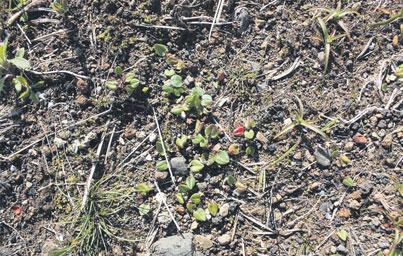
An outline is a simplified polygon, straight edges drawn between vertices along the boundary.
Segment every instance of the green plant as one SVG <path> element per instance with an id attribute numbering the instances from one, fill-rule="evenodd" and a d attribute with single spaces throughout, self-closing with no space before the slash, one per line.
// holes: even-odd
<path id="1" fill-rule="evenodd" d="M 50 5 L 51 8 L 55 11 L 60 14 L 67 12 L 68 8 L 68 1 L 66 0 L 54 0 Z"/>
<path id="2" fill-rule="evenodd" d="M 105 87 L 109 89 L 110 90 L 116 91 L 119 87 L 124 87 L 124 88 L 129 96 L 133 94 L 136 91 L 140 84 L 140 81 L 136 78 L 134 73 L 128 73 L 121 78 L 122 79 L 116 80 L 109 80 L 105 82 Z M 114 70 L 116 76 L 120 77 L 123 73 L 123 71 L 118 65 Z"/>
<path id="3" fill-rule="evenodd" d="M 403 76 L 403 64 L 401 64 L 397 67 L 395 72 L 397 77 L 402 78 Z"/>
<path id="4" fill-rule="evenodd" d="M 337 236 L 343 241 L 346 241 L 348 236 L 348 234 L 346 230 L 343 229 L 337 232 Z"/>
<path id="5" fill-rule="evenodd" d="M 110 176 L 108 177 L 103 177 L 90 187 L 88 200 L 81 214 L 78 217 L 75 210 L 71 212 L 64 224 L 72 226 L 68 230 L 73 230 L 72 237 L 67 246 L 52 252 L 50 255 L 96 255 L 110 246 L 112 241 L 127 242 L 132 243 L 140 241 L 122 236 L 125 232 L 122 227 L 127 223 L 122 215 L 125 210 L 131 207 L 135 204 L 134 197 L 135 189 L 129 184 L 123 183 L 121 179 L 116 176 Z M 150 205 L 143 204 L 137 207 L 140 215 L 146 215 L 151 209 Z M 79 195 L 77 199 L 79 206 L 81 198 Z"/>
<path id="6" fill-rule="evenodd" d="M 199 172 L 204 168 L 204 164 L 200 161 L 195 159 L 190 162 L 190 170 L 193 172 Z"/>
<path id="7" fill-rule="evenodd" d="M 304 127 L 320 135 L 325 138 L 328 138 L 326 134 L 318 127 L 309 122 L 304 119 L 304 109 L 301 100 L 296 96 L 295 95 L 295 99 L 296 101 L 298 106 L 298 110 L 295 114 L 295 120 L 290 124 L 283 128 L 283 130 L 278 133 L 274 138 L 275 139 L 276 139 L 290 132 L 295 128 L 300 127 Z"/>
<path id="8" fill-rule="evenodd" d="M 190 111 L 194 111 L 195 114 L 199 116 L 206 112 L 207 108 L 211 105 L 212 101 L 212 97 L 209 95 L 205 93 L 203 89 L 199 87 L 196 87 L 192 89 L 191 94 L 186 96 L 185 98 L 185 102 L 181 104 L 174 106 L 171 111 L 174 114 L 179 116 L 186 117 L 186 112 Z M 179 95 L 183 93 L 182 89 Z M 172 89 L 167 89 L 170 90 Z"/>
<path id="9" fill-rule="evenodd" d="M 186 135 L 182 135 L 182 136 L 177 138 L 175 142 L 177 146 L 181 149 L 183 149 L 185 146 L 188 140 L 188 136 Z"/>
<path id="10" fill-rule="evenodd" d="M 193 213 L 194 218 L 199 221 L 203 221 L 200 219 L 202 219 L 200 213 L 196 213 L 196 217 L 195 214 L 198 210 L 194 211 L 201 202 L 201 194 L 199 193 L 192 193 L 196 184 L 196 181 L 193 176 L 189 176 L 185 181 L 185 182 L 179 185 L 178 188 L 178 192 L 176 195 L 177 201 L 181 204 L 185 204 L 186 202 L 186 208 L 189 212 Z"/>
<path id="11" fill-rule="evenodd" d="M 325 23 L 326 22 L 333 20 L 337 22 L 342 18 L 347 15 L 352 14 L 356 14 L 354 15 L 360 16 L 360 14 L 356 11 L 352 9 L 341 9 L 341 2 L 338 2 L 336 9 L 330 8 L 323 8 L 319 7 L 311 9 L 313 10 L 318 10 L 321 12 L 325 12 L 329 14 L 324 18 Z"/>
<path id="12" fill-rule="evenodd" d="M 350 188 L 354 186 L 355 184 L 354 185 L 354 180 L 349 176 L 348 176 L 343 179 L 343 183 L 346 187 Z"/>
<path id="13" fill-rule="evenodd" d="M 185 88 L 183 86 L 182 77 L 178 75 L 175 74 L 170 77 L 170 80 L 165 81 L 162 89 L 165 92 L 169 95 L 173 95 L 177 97 L 178 97 L 185 92 Z"/>
<path id="14" fill-rule="evenodd" d="M 140 83 L 141 82 L 137 79 L 136 79 L 134 74 L 132 73 L 128 73 L 125 77 L 125 89 L 129 95 L 132 95 L 133 93 L 138 87 Z"/>
<path id="15" fill-rule="evenodd" d="M 190 95 L 186 96 L 185 100 L 187 105 L 190 110 L 194 110 L 197 115 L 201 115 L 203 113 L 204 109 L 205 108 L 210 106 L 212 102 L 212 98 L 210 95 L 206 94 L 204 90 L 203 89 L 199 87 L 194 87 L 196 88 L 193 88 Z"/>
<path id="16" fill-rule="evenodd" d="M 218 212 L 219 208 L 219 206 L 216 202 L 212 201 L 210 202 L 208 202 L 208 209 L 209 211 L 212 216 L 216 216 Z"/>
<path id="17" fill-rule="evenodd" d="M 140 193 L 140 194 L 144 196 L 148 194 L 151 190 L 152 192 L 152 187 L 145 183 L 141 183 L 136 186 L 135 191 Z"/>
<path id="18" fill-rule="evenodd" d="M 216 164 L 217 163 L 219 165 L 225 165 L 229 163 L 230 161 L 230 160 L 229 156 L 227 152 L 223 150 L 218 151 L 214 156 L 214 160 Z"/>
<path id="19" fill-rule="evenodd" d="M 199 133 L 201 130 L 201 123 L 199 122 L 197 122 L 195 132 L 197 131 L 198 133 L 197 132 L 195 136 L 192 140 L 192 142 L 194 145 L 198 145 L 202 148 L 206 148 L 209 145 L 210 139 L 214 139 L 218 138 L 219 134 L 219 131 L 217 127 L 213 124 L 208 125 L 204 130 L 204 137 L 203 135 Z"/>
<path id="20" fill-rule="evenodd" d="M 159 161 L 156 165 L 157 170 L 160 171 L 164 171 L 168 170 L 168 165 L 166 161 L 164 159 L 163 161 Z"/>
<path id="21" fill-rule="evenodd" d="M 162 44 L 154 44 L 153 47 L 155 54 L 156 54 L 161 57 L 164 57 L 168 51 L 168 50 L 167 46 L 166 46 Z"/>
<path id="22" fill-rule="evenodd" d="M 150 212 L 151 208 L 148 204 L 142 204 L 138 207 L 139 213 L 142 216 L 146 215 Z"/>
<path id="23" fill-rule="evenodd" d="M 318 20 L 318 22 L 322 31 L 323 35 L 324 51 L 324 72 L 326 73 L 328 69 L 329 60 L 330 56 L 331 48 L 331 44 L 335 41 L 341 38 L 345 37 L 345 34 L 337 35 L 334 34 L 337 32 L 332 32 L 334 33 L 330 35 L 327 27 L 324 21 L 319 17 Z"/>
<path id="24" fill-rule="evenodd" d="M 197 210 L 193 212 L 193 217 L 198 221 L 202 222 L 206 221 L 206 216 L 205 212 L 202 208 L 198 208 Z"/>
<path id="25" fill-rule="evenodd" d="M 10 71 L 11 65 L 15 66 L 17 68 L 22 70 L 26 70 L 31 68 L 31 66 L 28 60 L 24 58 L 25 50 L 22 48 L 18 48 L 16 51 L 15 57 L 11 59 L 8 59 L 7 52 L 8 45 L 8 41 L 7 38 L 4 42 L 0 43 L 0 70 L 7 71 L 5 72 Z"/>
<path id="26" fill-rule="evenodd" d="M 21 75 L 15 75 L 15 69 L 20 70 L 26 70 L 32 68 L 28 60 L 24 58 L 25 51 L 23 48 L 19 48 L 16 50 L 15 57 L 11 59 L 8 58 L 7 49 L 8 51 L 8 41 L 7 39 L 0 44 L 0 93 L 4 90 L 6 83 L 8 79 L 12 79 L 12 83 L 19 96 L 20 99 L 29 98 L 36 102 L 40 101 L 38 97 L 34 90 L 41 87 L 43 84 L 43 82 L 39 82 L 32 85 L 29 84 L 25 77 Z"/>
<path id="27" fill-rule="evenodd" d="M 13 80 L 14 87 L 17 93 L 19 93 L 19 97 L 20 99 L 24 99 L 29 97 L 33 102 L 39 102 L 39 98 L 37 93 L 35 93 L 35 90 L 38 89 L 42 87 L 44 83 L 43 81 L 38 82 L 31 86 L 23 76 L 19 75 L 20 76 L 16 76 Z"/>

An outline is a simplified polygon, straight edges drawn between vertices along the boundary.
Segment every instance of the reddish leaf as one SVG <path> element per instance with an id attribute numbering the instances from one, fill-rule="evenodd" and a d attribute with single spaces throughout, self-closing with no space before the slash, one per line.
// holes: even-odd
<path id="1" fill-rule="evenodd" d="M 15 208 L 14 206 L 14 211 L 15 215 L 20 215 L 22 211 L 22 210 L 20 206 L 16 206 Z"/>
<path id="2" fill-rule="evenodd" d="M 240 127 L 235 128 L 233 132 L 235 136 L 242 136 L 244 134 L 245 128 L 242 126 L 238 126 Z"/>
<path id="3" fill-rule="evenodd" d="M 219 72 L 218 75 L 218 81 L 222 83 L 224 81 L 225 77 L 225 73 L 223 72 Z"/>

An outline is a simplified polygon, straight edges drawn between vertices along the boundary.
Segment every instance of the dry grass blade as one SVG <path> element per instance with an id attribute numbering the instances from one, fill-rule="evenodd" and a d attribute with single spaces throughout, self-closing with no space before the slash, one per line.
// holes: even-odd
<path id="1" fill-rule="evenodd" d="M 167 154 L 167 153 L 163 139 L 161 131 L 157 117 L 154 109 L 153 107 L 153 112 L 155 121 L 158 131 L 160 140 L 164 155 L 168 168 L 170 176 L 171 176 L 172 183 L 175 185 L 175 180 L 171 167 Z"/>
<path id="2" fill-rule="evenodd" d="M 310 122 L 303 121 L 299 124 L 311 130 L 320 135 L 326 139 L 328 139 L 328 137 L 325 132 L 324 133 L 321 129 L 314 125 L 309 123 Z"/>
<path id="3" fill-rule="evenodd" d="M 328 29 L 324 21 L 320 18 L 318 18 L 318 22 L 322 31 L 323 35 L 323 41 L 325 45 L 324 48 L 324 72 L 326 73 L 328 69 L 329 60 L 330 56 L 330 46 Z"/>
<path id="4" fill-rule="evenodd" d="M 215 25 L 219 22 L 222 11 L 224 4 L 224 0 L 219 0 L 216 10 L 211 27 L 209 33 L 208 40 L 210 40 L 211 36 L 213 30 Z"/>
<path id="5" fill-rule="evenodd" d="M 288 133 L 296 127 L 296 124 L 294 123 L 292 123 L 288 125 L 274 137 L 274 140 L 277 139 L 282 136 Z"/>
<path id="6" fill-rule="evenodd" d="M 403 18 L 403 9 L 400 11 L 401 12 L 394 15 L 392 15 L 389 19 L 379 22 L 372 24 L 372 26 L 382 26 L 387 25 L 393 22 L 402 18 Z"/>

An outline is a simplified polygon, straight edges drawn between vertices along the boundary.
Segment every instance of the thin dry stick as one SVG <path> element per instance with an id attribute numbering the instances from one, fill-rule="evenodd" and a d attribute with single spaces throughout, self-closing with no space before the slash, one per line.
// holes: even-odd
<path id="1" fill-rule="evenodd" d="M 154 109 L 153 107 L 153 112 L 154 116 L 158 131 L 161 144 L 163 151 L 164 156 L 167 163 L 168 168 L 171 178 L 172 181 L 175 186 L 175 178 L 172 171 L 170 164 L 165 147 L 161 132 L 158 120 Z"/>
<path id="2" fill-rule="evenodd" d="M 82 202 L 79 214 L 82 212 L 85 207 L 87 202 L 90 189 L 94 173 L 97 166 L 97 161 L 94 161 L 89 175 L 87 179 L 85 188 Z M 99 159 L 106 134 L 107 130 L 106 130 L 102 136 L 101 141 L 98 146 L 96 156 L 97 156 L 97 160 Z M 107 128 L 109 124 L 109 120 L 106 125 Z"/>
<path id="3" fill-rule="evenodd" d="M 41 4 L 47 1 L 45 0 L 34 0 L 25 6 L 19 11 L 14 14 L 9 18 L 7 22 L 7 26 L 9 26 L 13 24 L 18 18 L 31 8 L 32 8 Z"/>
<path id="4" fill-rule="evenodd" d="M 168 206 L 166 201 L 166 197 L 165 193 L 162 193 L 159 187 L 157 182 L 155 180 L 154 183 L 156 187 L 158 192 L 157 196 L 160 195 L 157 198 L 157 201 L 162 201 L 164 204 L 172 220 L 176 226 L 178 231 L 182 236 L 182 234 L 181 230 L 172 213 Z"/>
<path id="5" fill-rule="evenodd" d="M 25 32 L 22 27 L 18 24 L 17 25 L 17 26 L 21 32 L 23 36 L 24 36 L 30 46 L 32 44 L 31 40 L 28 38 Z"/>
<path id="6" fill-rule="evenodd" d="M 116 125 L 114 125 L 114 127 L 110 136 L 110 139 L 108 143 L 107 150 L 105 154 L 104 163 L 105 164 L 107 163 L 107 159 L 109 154 L 112 142 L 116 127 Z"/>
<path id="7" fill-rule="evenodd" d="M 274 233 L 275 231 L 270 228 L 264 224 L 254 218 L 247 215 L 242 212 L 239 213 L 244 217 L 257 225 L 262 228 L 266 230 Z"/>
<path id="8" fill-rule="evenodd" d="M 230 142 L 231 142 L 233 141 L 231 137 L 227 134 L 225 130 L 217 120 L 213 117 L 213 120 L 216 124 L 223 132 L 226 137 L 227 137 Z"/>
<path id="9" fill-rule="evenodd" d="M 55 31 L 51 33 L 38 37 L 32 40 L 32 42 L 40 41 L 47 38 L 58 34 L 65 33 L 69 30 L 64 29 L 60 29 L 60 30 Z"/>
<path id="10" fill-rule="evenodd" d="M 318 199 L 318 200 L 315 204 L 309 211 L 293 220 L 285 225 L 290 228 L 293 227 L 300 222 L 300 220 L 304 219 L 305 218 L 311 214 L 316 208 L 316 207 L 319 203 L 321 199 Z"/>
<path id="11" fill-rule="evenodd" d="M 217 22 L 218 24 L 221 15 L 224 4 L 224 0 L 219 0 L 216 10 L 213 20 L 209 33 L 208 40 L 210 40 L 213 29 L 216 24 Z"/>
<path id="12" fill-rule="evenodd" d="M 53 71 L 41 72 L 30 70 L 25 70 L 28 72 L 39 75 L 43 75 L 58 74 L 66 74 L 74 76 L 78 78 L 84 79 L 87 80 L 91 80 L 91 78 L 87 76 L 81 75 L 75 73 L 70 71 L 64 70 Z"/>
<path id="13" fill-rule="evenodd" d="M 334 234 L 335 230 L 331 231 L 333 232 L 330 232 L 328 236 L 326 237 L 325 238 L 314 250 L 314 252 L 318 251 L 320 247 L 324 244 L 325 244 L 326 241 Z"/>

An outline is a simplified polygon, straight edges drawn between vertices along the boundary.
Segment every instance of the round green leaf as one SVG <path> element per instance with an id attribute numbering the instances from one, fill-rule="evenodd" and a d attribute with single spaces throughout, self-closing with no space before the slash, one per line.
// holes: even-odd
<path id="1" fill-rule="evenodd" d="M 225 151 L 221 150 L 215 155 L 215 159 L 214 157 L 216 163 L 220 165 L 224 165 L 228 164 L 230 160 L 229 157 L 228 153 Z"/>

